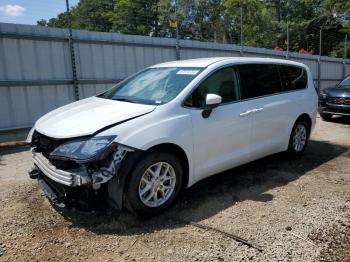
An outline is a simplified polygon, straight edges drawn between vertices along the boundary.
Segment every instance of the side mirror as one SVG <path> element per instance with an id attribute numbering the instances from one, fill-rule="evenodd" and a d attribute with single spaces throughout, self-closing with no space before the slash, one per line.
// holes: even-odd
<path id="1" fill-rule="evenodd" d="M 202 113 L 203 118 L 208 118 L 210 115 L 212 111 L 215 107 L 219 106 L 219 105 L 222 101 L 222 97 L 218 95 L 214 94 L 207 94 L 206 96 L 206 100 L 205 107 Z"/>

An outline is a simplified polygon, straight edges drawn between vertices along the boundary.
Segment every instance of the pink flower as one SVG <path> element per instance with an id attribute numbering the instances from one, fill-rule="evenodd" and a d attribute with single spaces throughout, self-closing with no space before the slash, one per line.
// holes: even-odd
<path id="1" fill-rule="evenodd" d="M 297 52 L 300 54 L 305 54 L 312 55 L 316 52 L 313 50 L 308 51 L 303 48 L 302 48 Z"/>
<path id="2" fill-rule="evenodd" d="M 276 51 L 284 51 L 283 48 L 277 46 L 273 49 Z"/>

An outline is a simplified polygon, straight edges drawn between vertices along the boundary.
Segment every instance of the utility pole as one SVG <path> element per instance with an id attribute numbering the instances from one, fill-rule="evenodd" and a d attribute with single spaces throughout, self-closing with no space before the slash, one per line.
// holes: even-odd
<path id="1" fill-rule="evenodd" d="M 176 27 L 175 31 L 176 35 L 176 59 L 179 60 L 180 60 L 180 54 L 179 35 L 178 25 L 179 25 L 178 21 L 177 4 L 177 0 L 175 0 L 175 11 Z"/>
<path id="2" fill-rule="evenodd" d="M 322 47 L 322 28 L 320 29 L 319 44 L 319 48 L 318 65 L 318 92 L 322 91 L 321 90 L 321 63 Z"/>
<path id="3" fill-rule="evenodd" d="M 66 0 L 66 6 L 68 22 L 69 38 L 68 36 L 70 52 L 71 64 L 73 81 L 72 81 L 74 89 L 75 96 L 75 100 L 79 100 L 79 89 L 77 81 L 77 77 L 76 66 L 75 55 L 73 38 L 72 29 L 71 13 L 70 12 L 69 0 Z"/>
<path id="4" fill-rule="evenodd" d="M 347 59 L 347 38 L 348 38 L 346 33 L 345 37 L 344 50 L 344 59 Z"/>
<path id="5" fill-rule="evenodd" d="M 347 77 L 346 76 L 346 67 L 347 51 L 347 33 L 345 36 L 344 46 L 344 50 L 343 65 L 343 78 Z"/>
<path id="6" fill-rule="evenodd" d="M 243 9 L 241 5 L 240 10 L 240 55 L 243 56 Z"/>
<path id="7" fill-rule="evenodd" d="M 289 56 L 289 24 L 287 21 L 287 52 L 286 57 L 288 60 Z"/>

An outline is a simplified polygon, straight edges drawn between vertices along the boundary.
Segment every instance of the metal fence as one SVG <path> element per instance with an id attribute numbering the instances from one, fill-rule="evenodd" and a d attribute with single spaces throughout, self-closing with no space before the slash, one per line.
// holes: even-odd
<path id="1" fill-rule="evenodd" d="M 305 64 L 309 66 L 313 74 L 315 82 L 322 88 L 334 85 L 350 73 L 350 60 L 311 55 L 305 55 L 283 51 L 226 44 L 222 44 L 187 40 L 180 40 L 177 46 L 176 39 L 129 35 L 114 33 L 93 32 L 82 30 L 73 30 L 71 38 L 68 29 L 50 28 L 35 26 L 0 23 L 0 130 L 9 130 L 30 127 L 40 116 L 53 109 L 73 101 L 91 96 L 105 90 L 124 78 L 141 69 L 154 64 L 179 58 L 186 59 L 204 57 L 225 56 L 270 57 L 294 60 Z"/>

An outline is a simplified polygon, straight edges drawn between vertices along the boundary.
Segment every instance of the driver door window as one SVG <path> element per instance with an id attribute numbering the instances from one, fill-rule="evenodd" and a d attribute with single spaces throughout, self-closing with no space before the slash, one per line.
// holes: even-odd
<path id="1" fill-rule="evenodd" d="M 214 73 L 201 83 L 198 87 L 186 101 L 184 105 L 192 107 L 197 107 L 201 108 L 205 106 L 205 100 L 207 94 L 214 94 L 218 95 L 222 97 L 222 103 L 227 103 L 239 100 L 240 98 L 240 94 L 239 83 L 236 71 L 233 67 L 227 67 L 219 70 Z"/>

